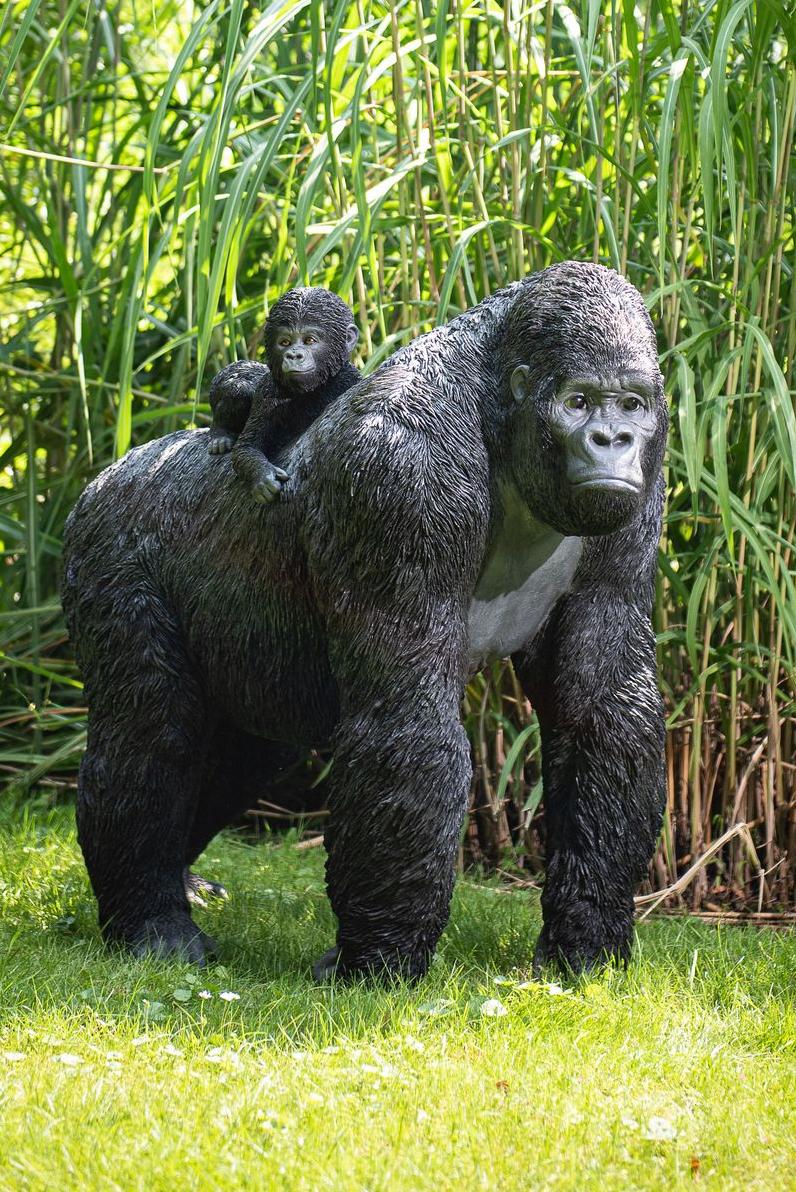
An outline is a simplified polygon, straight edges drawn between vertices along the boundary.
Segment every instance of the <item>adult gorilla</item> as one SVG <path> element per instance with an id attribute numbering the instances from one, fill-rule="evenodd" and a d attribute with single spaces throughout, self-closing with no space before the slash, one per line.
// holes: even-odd
<path id="1" fill-rule="evenodd" d="M 218 831 L 242 811 L 294 745 L 333 742 L 327 872 L 329 896 L 339 922 L 337 944 L 315 970 L 424 972 L 447 918 L 472 766 L 459 708 L 466 677 L 490 657 L 510 654 L 541 722 L 549 859 L 537 961 L 556 959 L 577 968 L 630 951 L 634 891 L 654 848 L 663 806 L 663 723 L 650 618 L 663 497 L 661 464 L 668 424 L 652 326 L 639 294 L 616 273 L 595 265 L 562 263 L 515 284 L 411 344 L 339 399 L 279 460 L 290 474 L 279 504 L 262 510 L 237 489 L 228 460 L 208 459 L 206 432 L 176 433 L 132 451 L 89 486 L 70 518 L 65 547 L 64 605 L 86 684 L 91 719 L 78 796 L 78 828 L 105 935 L 140 953 L 177 951 L 200 963 L 213 943 L 191 922 L 183 872 Z"/>

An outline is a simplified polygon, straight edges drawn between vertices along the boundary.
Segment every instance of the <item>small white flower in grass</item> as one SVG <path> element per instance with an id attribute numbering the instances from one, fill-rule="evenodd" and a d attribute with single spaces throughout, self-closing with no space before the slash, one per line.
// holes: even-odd
<path id="1" fill-rule="evenodd" d="M 649 1120 L 646 1131 L 644 1133 L 644 1138 L 655 1141 L 673 1141 L 677 1136 L 677 1130 L 674 1124 L 667 1119 L 659 1116 L 652 1116 Z"/>
<path id="2" fill-rule="evenodd" d="M 559 984 L 551 983 L 544 986 L 545 992 L 552 996 L 563 995 L 567 993 Z"/>
<path id="3" fill-rule="evenodd" d="M 197 995 L 199 998 L 204 1000 L 211 999 L 213 995 L 211 991 L 207 990 L 200 990 Z"/>
<path id="4" fill-rule="evenodd" d="M 418 1123 L 424 1122 L 428 1120 L 430 1115 L 424 1110 L 421 1108 L 417 1110 L 416 1119 Z"/>
<path id="5" fill-rule="evenodd" d="M 218 995 L 221 999 L 227 1002 L 231 1002 L 235 1001 L 240 1000 L 240 996 L 237 992 L 227 991 L 223 991 Z"/>
<path id="6" fill-rule="evenodd" d="M 83 1057 L 69 1053 L 62 1053 L 54 1057 L 56 1061 L 70 1067 L 74 1067 L 84 1063 Z"/>
<path id="7" fill-rule="evenodd" d="M 4 1059 L 10 1062 L 16 1062 L 25 1059 L 25 1053 L 14 1051 L 5 1051 L 2 1053 Z"/>
<path id="8" fill-rule="evenodd" d="M 182 1058 L 184 1053 L 182 1051 L 172 1044 L 167 1044 L 162 1050 L 163 1054 L 179 1058 Z"/>
<path id="9" fill-rule="evenodd" d="M 508 1012 L 505 1006 L 497 999 L 488 999 L 480 1005 L 480 1012 L 481 1016 L 492 1017 L 499 1017 L 506 1016 Z"/>
<path id="10" fill-rule="evenodd" d="M 624 1116 L 621 1118 L 621 1122 L 628 1130 L 639 1130 L 639 1124 L 637 1120 L 630 1116 Z"/>
<path id="11" fill-rule="evenodd" d="M 421 1053 L 425 1052 L 425 1046 L 422 1042 L 410 1035 L 403 1040 L 404 1046 L 414 1051 Z"/>

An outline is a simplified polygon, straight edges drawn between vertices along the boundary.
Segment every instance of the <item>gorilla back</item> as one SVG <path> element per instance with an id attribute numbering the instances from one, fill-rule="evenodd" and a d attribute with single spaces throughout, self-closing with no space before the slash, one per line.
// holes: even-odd
<path id="1" fill-rule="evenodd" d="M 291 476 L 279 504 L 265 511 L 244 501 L 231 483 L 228 463 L 208 461 L 204 432 L 176 434 L 138 449 L 100 476 L 82 497 L 67 526 L 64 604 L 90 701 L 89 738 L 80 778 L 78 827 L 105 934 L 136 951 L 178 951 L 200 962 L 212 944 L 191 922 L 181 874 L 214 834 L 246 807 L 296 743 L 333 742 L 327 877 L 339 938 L 319 970 L 423 973 L 447 919 L 459 832 L 468 796 L 471 762 L 458 711 L 466 676 L 486 658 L 509 652 L 540 717 L 549 847 L 538 962 L 552 959 L 578 968 L 630 950 L 633 892 L 653 849 L 662 809 L 662 708 L 656 685 L 650 613 L 662 503 L 661 470 L 667 420 L 652 328 L 640 297 L 626 281 L 602 267 L 564 263 L 515 284 L 404 349 L 336 402 L 281 458 Z"/>

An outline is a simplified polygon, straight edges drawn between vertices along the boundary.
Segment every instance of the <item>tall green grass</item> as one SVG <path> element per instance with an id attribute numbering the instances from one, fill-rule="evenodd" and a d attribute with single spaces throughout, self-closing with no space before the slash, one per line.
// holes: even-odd
<path id="1" fill-rule="evenodd" d="M 661 887 L 733 822 L 749 821 L 767 875 L 763 901 L 775 907 L 792 899 L 796 850 L 794 718 L 796 416 L 794 412 L 794 157 L 796 16 L 785 2 L 565 3 L 413 2 L 272 3 L 257 11 L 243 3 L 133 5 L 29 0 L 5 4 L 0 29 L 0 245 L 0 382 L 8 415 L 0 438 L 1 646 L 7 682 L 2 700 L 3 766 L 17 780 L 69 781 L 82 740 L 84 710 L 55 601 L 61 526 L 85 479 L 134 443 L 205 419 L 207 378 L 230 358 L 256 349 L 256 331 L 276 294 L 297 281 L 330 286 L 354 304 L 367 365 L 506 282 L 561 258 L 595 259 L 620 269 L 644 292 L 657 327 L 673 412 L 668 511 L 657 600 L 661 675 L 668 702 L 669 815 L 650 881 Z M 494 862 L 518 823 L 526 868 L 541 866 L 537 731 L 509 667 L 501 664 L 470 685 L 465 712 L 478 758 L 470 852 Z M 734 841 L 692 888 L 694 904 L 759 894 L 746 852 Z"/>

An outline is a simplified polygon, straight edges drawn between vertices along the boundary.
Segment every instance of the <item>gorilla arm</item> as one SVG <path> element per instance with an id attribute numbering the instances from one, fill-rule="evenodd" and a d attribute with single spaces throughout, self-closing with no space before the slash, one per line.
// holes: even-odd
<path id="1" fill-rule="evenodd" d="M 579 971 L 612 957 L 626 961 L 631 949 L 635 890 L 645 874 L 660 828 L 665 799 L 663 762 L 664 710 L 656 679 L 655 648 L 651 612 L 662 504 L 662 483 L 634 527 L 614 535 L 588 540 L 587 564 L 573 591 L 559 602 L 540 636 L 527 651 L 514 656 L 515 669 L 539 717 L 542 735 L 544 796 L 547 837 L 547 868 L 542 900 L 544 924 L 535 955 L 535 968 L 551 960 Z"/>
<path id="2" fill-rule="evenodd" d="M 466 672 L 466 611 L 483 551 L 487 508 L 484 445 L 448 452 L 438 428 L 409 429 L 389 416 L 369 414 L 349 453 L 333 450 L 339 464 L 332 490 L 327 482 L 322 515 L 314 531 L 315 568 L 327 607 L 332 663 L 340 689 L 341 713 L 335 736 L 330 798 L 331 822 L 326 834 L 328 892 L 339 923 L 337 969 L 341 974 L 372 970 L 418 978 L 424 973 L 448 917 L 460 829 L 466 809 L 471 771 L 469 751 L 459 712 Z"/>
<path id="3" fill-rule="evenodd" d="M 232 450 L 232 463 L 236 476 L 244 483 L 258 503 L 265 504 L 273 501 L 288 478 L 287 472 L 273 464 L 268 457 L 270 447 L 268 434 L 271 417 L 278 406 L 284 404 L 278 397 L 273 376 L 268 371 L 253 393 L 249 416 Z"/>

